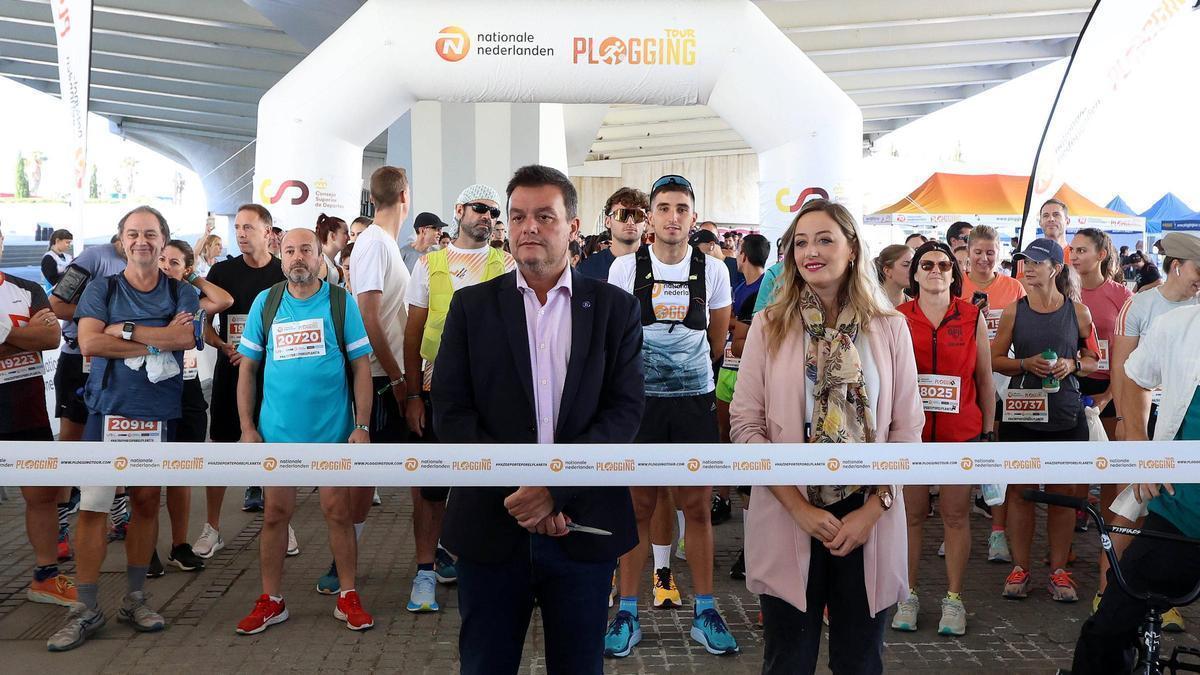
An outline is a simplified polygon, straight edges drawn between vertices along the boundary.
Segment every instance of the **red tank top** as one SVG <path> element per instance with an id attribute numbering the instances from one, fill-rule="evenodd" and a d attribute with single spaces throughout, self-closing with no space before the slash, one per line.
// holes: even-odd
<path id="1" fill-rule="evenodd" d="M 919 390 L 925 412 L 925 422 L 921 438 L 926 442 L 959 442 L 976 439 L 982 431 L 982 412 L 977 403 L 975 377 L 977 358 L 977 325 L 980 315 L 976 306 L 959 298 L 953 298 L 941 325 L 935 327 L 921 310 L 915 300 L 904 303 L 896 308 L 908 320 L 920 382 Z"/>

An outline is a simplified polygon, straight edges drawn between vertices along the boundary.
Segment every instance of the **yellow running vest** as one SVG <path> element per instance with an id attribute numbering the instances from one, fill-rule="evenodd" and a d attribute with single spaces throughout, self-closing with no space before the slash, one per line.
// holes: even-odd
<path id="1" fill-rule="evenodd" d="M 436 358 L 446 318 L 454 290 L 448 264 L 448 248 L 429 253 L 425 257 L 428 269 L 429 291 L 429 301 L 428 314 L 422 337 L 420 352 L 423 359 L 431 364 Z M 489 247 L 482 281 L 488 281 L 505 273 L 505 252 L 501 249 Z"/>

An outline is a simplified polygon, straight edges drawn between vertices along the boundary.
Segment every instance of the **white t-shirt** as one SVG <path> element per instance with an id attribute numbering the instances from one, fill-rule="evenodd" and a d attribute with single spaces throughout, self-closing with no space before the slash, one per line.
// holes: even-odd
<path id="1" fill-rule="evenodd" d="M 397 241 L 377 224 L 372 224 L 357 237 L 352 257 L 351 274 L 351 285 L 357 297 L 366 292 L 380 291 L 382 295 L 380 313 L 390 352 L 403 371 L 403 354 L 404 330 L 407 319 L 406 292 L 411 276 L 403 261 Z M 387 377 L 374 352 L 370 357 L 372 377 Z"/>
<path id="2" fill-rule="evenodd" d="M 1169 301 L 1161 294 L 1161 286 L 1134 295 L 1128 299 L 1117 315 L 1114 327 L 1114 335 L 1140 337 L 1148 333 L 1155 319 L 1175 309 L 1200 304 L 1200 298 L 1193 296 L 1178 302 Z"/>
<path id="3" fill-rule="evenodd" d="M 645 368 L 646 395 L 658 397 L 676 397 L 701 395 L 714 390 L 712 365 L 706 331 L 686 329 L 682 324 L 655 323 L 644 327 L 643 355 Z M 711 311 L 732 306 L 729 272 L 724 262 L 705 255 L 706 325 Z M 676 287 L 675 293 L 660 293 L 657 287 L 652 293 L 658 315 L 677 316 L 681 322 L 689 302 L 686 287 Z M 658 260 L 651 247 L 650 255 L 654 280 L 687 282 L 690 270 L 690 252 L 677 264 L 667 265 Z M 608 282 L 633 293 L 636 268 L 636 254 L 617 257 L 610 269 Z"/>
<path id="4" fill-rule="evenodd" d="M 447 261 L 451 279 L 451 284 L 454 291 L 480 283 L 483 279 L 488 253 L 491 249 L 487 246 L 476 249 L 462 249 L 450 244 L 447 248 Z M 416 307 L 429 308 L 429 277 L 428 266 L 425 254 L 415 263 L 405 299 L 406 304 Z M 506 273 L 515 269 L 515 261 L 509 253 L 504 252 L 504 269 Z"/>

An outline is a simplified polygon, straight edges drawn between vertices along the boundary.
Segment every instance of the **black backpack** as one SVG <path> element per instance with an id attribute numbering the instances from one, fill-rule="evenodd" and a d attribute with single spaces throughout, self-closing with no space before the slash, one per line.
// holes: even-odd
<path id="1" fill-rule="evenodd" d="M 633 294 L 638 300 L 642 309 L 642 325 L 646 326 L 658 323 L 681 325 L 692 330 L 707 330 L 706 301 L 706 278 L 705 273 L 706 255 L 695 246 L 691 246 L 689 277 L 687 281 L 689 296 L 689 305 L 683 321 L 660 319 L 655 316 L 652 295 L 655 282 L 649 246 L 644 245 L 635 252 L 635 273 Z"/>

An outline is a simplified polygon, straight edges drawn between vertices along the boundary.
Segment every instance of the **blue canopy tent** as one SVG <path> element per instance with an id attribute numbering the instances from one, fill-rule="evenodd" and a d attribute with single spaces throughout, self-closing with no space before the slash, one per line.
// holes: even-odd
<path id="1" fill-rule="evenodd" d="M 1104 206 L 1108 209 L 1129 215 L 1138 215 L 1123 199 L 1120 195 L 1116 195 L 1108 204 Z"/>
<path id="2" fill-rule="evenodd" d="M 1187 204 L 1171 193 L 1167 193 L 1146 211 L 1139 215 L 1146 219 L 1146 233 L 1151 234 L 1160 234 L 1163 229 L 1162 225 L 1164 221 L 1176 221 L 1191 216 L 1195 213 Z"/>

